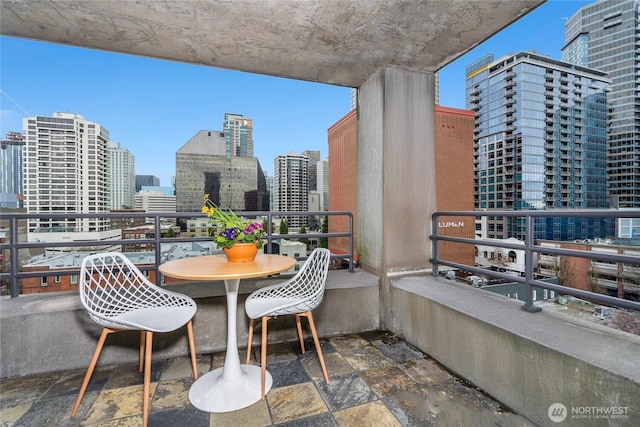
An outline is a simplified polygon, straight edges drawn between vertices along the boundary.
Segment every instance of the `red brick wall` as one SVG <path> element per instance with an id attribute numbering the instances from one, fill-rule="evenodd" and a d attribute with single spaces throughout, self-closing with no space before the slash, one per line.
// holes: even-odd
<path id="1" fill-rule="evenodd" d="M 71 282 L 71 275 L 59 275 L 59 282 L 56 282 L 56 276 L 47 276 L 46 279 L 47 285 L 45 286 L 41 285 L 42 277 L 26 278 L 22 279 L 22 294 L 28 294 L 63 291 L 71 291 L 78 292 L 79 274 L 76 274 L 76 281 L 73 285 Z M 25 267 L 24 272 L 50 271 L 48 267 Z M 155 284 L 156 276 L 155 271 L 151 270 L 148 277 L 151 282 Z"/>
<path id="2" fill-rule="evenodd" d="M 436 185 L 438 210 L 455 210 L 474 211 L 474 163 L 473 132 L 475 124 L 475 117 L 472 111 L 435 106 Z M 357 127 L 357 115 L 354 109 L 328 130 L 329 159 L 329 211 L 351 211 L 354 215 L 354 227 L 356 227 L 357 209 L 356 195 Z M 476 263 L 474 246 L 448 242 L 441 242 L 439 248 L 440 258 L 472 266 Z M 462 227 L 442 228 L 438 231 L 451 236 L 473 238 L 475 233 L 474 217 L 442 218 L 446 222 L 465 223 Z M 348 252 L 348 238 L 332 238 L 329 242 L 329 249 L 333 252 Z M 329 232 L 336 232 L 348 230 L 347 219 L 339 219 L 331 217 L 329 224 Z M 357 243 L 357 235 L 353 238 Z"/>
<path id="3" fill-rule="evenodd" d="M 474 211 L 474 159 L 473 132 L 475 125 L 475 116 L 473 111 L 448 108 L 435 105 L 435 135 L 437 209 L 441 211 Z M 440 242 L 439 247 L 439 255 L 442 259 L 471 266 L 475 265 L 475 250 L 473 245 L 450 242 Z M 474 238 L 475 232 L 475 224 L 474 217 L 441 217 L 440 222 L 445 226 L 451 223 L 461 226 L 440 227 L 438 233 L 444 235 L 457 237 Z"/>
<path id="4" fill-rule="evenodd" d="M 328 129 L 329 173 L 329 196 L 328 207 L 329 211 L 351 211 L 354 216 L 354 242 L 358 240 L 356 231 L 357 193 L 356 185 L 357 171 L 356 165 L 357 159 L 356 143 L 357 135 L 357 119 L 356 110 L 353 110 Z M 332 253 L 349 253 L 349 239 L 345 237 L 329 238 L 329 248 Z M 328 232 L 345 232 L 349 230 L 348 218 L 340 216 L 330 216 Z M 357 260 L 356 248 L 354 246 L 354 259 Z"/>

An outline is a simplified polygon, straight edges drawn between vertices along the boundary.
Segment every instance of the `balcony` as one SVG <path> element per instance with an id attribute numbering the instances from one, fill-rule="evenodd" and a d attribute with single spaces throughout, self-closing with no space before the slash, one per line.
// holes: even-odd
<path id="1" fill-rule="evenodd" d="M 158 360 L 154 366 L 155 393 L 150 402 L 149 426 L 173 425 L 178 426 L 241 425 L 246 424 L 268 426 L 289 423 L 301 425 L 390 425 L 435 423 L 449 425 L 460 422 L 506 425 L 530 425 L 526 419 L 502 408 L 500 404 L 441 367 L 437 362 L 393 334 L 381 332 L 369 332 L 325 339 L 321 341 L 331 382 L 328 386 L 324 383 L 313 351 L 301 356 L 298 343 L 287 342 L 271 347 L 268 357 L 269 370 L 274 379 L 274 385 L 266 399 L 244 409 L 228 413 L 212 414 L 200 411 L 189 404 L 188 387 L 193 381 L 188 358 L 178 357 Z M 3 381 L 2 389 L 3 422 L 18 425 L 93 425 L 111 423 L 139 425 L 142 417 L 140 396 L 142 379 L 136 364 L 104 366 L 96 376 L 96 381 L 92 382 L 75 419 L 70 418 L 71 409 L 84 373 L 82 369 Z M 199 374 L 222 366 L 224 352 L 198 354 Z M 310 340 L 305 348 L 314 348 Z M 9 414 L 6 409 L 16 409 Z M 406 405 L 409 398 L 413 405 Z"/>
<path id="2" fill-rule="evenodd" d="M 587 324 L 576 324 L 547 308 L 536 314 L 521 309 L 518 303 L 454 281 L 428 275 L 428 269 L 436 262 L 424 257 L 416 270 L 404 271 L 403 267 L 414 268 L 410 263 L 388 263 L 396 260 L 387 253 L 400 254 L 407 257 L 411 249 L 399 249 L 393 233 L 385 239 L 373 239 L 367 248 L 375 261 L 382 260 L 381 265 L 374 264 L 377 275 L 357 270 L 353 273 L 345 271 L 332 272 L 330 288 L 316 320 L 321 325 L 320 334 L 332 344 L 334 338 L 369 330 L 388 330 L 404 338 L 408 344 L 431 356 L 449 370 L 456 372 L 477 387 L 496 397 L 504 404 L 537 424 L 549 424 L 548 410 L 555 402 L 564 401 L 570 411 L 590 405 L 608 408 L 628 408 L 633 421 L 638 417 L 636 400 L 628 402 L 629 396 L 638 396 L 637 365 L 631 363 L 638 352 L 637 341 L 624 334 L 613 334 L 607 329 Z M 95 345 L 95 331 L 86 321 L 86 317 L 77 305 L 77 296 L 66 294 L 53 299 L 39 300 L 45 296 L 24 296 L 2 299 L 2 378 L 17 378 L 28 373 L 16 373 L 18 368 L 45 372 L 86 368 L 86 355 Z M 140 32 L 154 17 L 144 11 L 145 2 L 139 2 L 131 20 L 134 28 L 123 32 L 120 5 L 113 2 L 102 2 L 91 8 L 64 7 L 64 3 L 42 5 L 6 2 L 2 5 L 24 8 L 55 8 L 59 13 L 36 13 L 32 10 L 14 14 L 3 13 L 3 32 L 11 31 L 12 25 L 25 32 L 12 33 L 50 41 L 55 29 L 60 31 L 61 42 L 72 40 L 89 40 L 89 46 L 108 50 L 122 48 L 122 40 L 138 40 Z M 383 65 L 377 60 L 370 63 L 375 67 L 358 73 L 344 66 L 343 58 L 351 58 L 358 70 L 366 70 L 365 60 L 378 57 L 367 49 L 357 48 L 333 57 L 342 60 L 339 65 L 323 56 L 311 62 L 309 56 L 292 55 L 288 42 L 299 39 L 283 32 L 282 44 L 265 39 L 264 46 L 277 46 L 281 56 L 268 55 L 276 50 L 254 50 L 256 57 L 245 56 L 252 50 L 223 58 L 228 62 L 208 65 L 223 65 L 227 68 L 253 72 L 266 72 L 267 64 L 254 58 L 269 56 L 270 72 L 277 75 L 358 87 L 361 106 L 366 114 L 374 104 L 369 101 L 377 91 L 370 76 Z M 230 48 L 256 39 L 244 26 L 218 28 L 219 33 L 212 32 L 213 28 L 198 27 L 199 23 L 212 22 L 206 18 L 195 20 L 189 18 L 206 12 L 196 4 L 188 2 L 172 2 L 173 7 L 155 9 L 169 18 L 156 22 L 157 33 L 142 32 L 150 36 L 146 42 L 127 44 L 134 47 L 128 53 L 149 55 L 168 54 L 171 59 L 199 63 L 212 48 L 223 52 L 225 39 L 231 41 Z M 366 196 L 384 194 L 383 206 L 396 206 L 396 201 L 401 199 L 403 207 L 396 218 L 392 218 L 393 210 L 385 209 L 382 221 L 361 221 L 358 226 L 374 235 L 403 227 L 411 231 L 400 234 L 412 234 L 425 240 L 429 234 L 428 214 L 435 205 L 421 194 L 431 193 L 422 188 L 392 193 L 404 182 L 422 182 L 409 178 L 416 176 L 422 179 L 429 171 L 424 162 L 417 162 L 419 169 L 400 158 L 399 164 L 383 162 L 386 168 L 383 174 L 376 168 L 360 168 L 375 171 L 371 176 L 359 177 L 360 190 L 365 196 L 358 199 L 368 208 L 375 205 L 366 202 L 379 198 Z M 180 285 L 180 291 L 192 292 L 199 306 L 196 334 L 199 354 L 213 354 L 224 349 L 222 344 L 224 317 L 224 296 L 211 294 L 218 285 L 213 283 L 205 289 L 201 286 L 189 291 L 188 284 Z M 454 415 L 461 413 L 461 407 L 448 408 L 437 398 L 441 392 L 424 388 L 420 391 L 427 395 L 427 400 L 416 401 L 411 394 L 403 393 L 403 407 L 415 405 L 420 412 L 430 408 L 429 413 L 416 422 L 396 411 L 398 423 L 421 425 L 431 423 L 431 414 Z M 268 9 L 252 8 L 251 13 L 266 9 L 270 22 L 291 24 L 292 16 L 306 18 L 301 2 L 294 5 L 300 13 L 292 14 L 290 8 Z M 437 57 L 417 54 L 415 58 L 429 58 L 429 70 L 433 70 L 433 64 L 444 63 L 446 58 L 455 56 L 441 48 L 457 28 L 453 26 L 429 50 L 441 56 L 442 62 Z M 112 360 L 136 361 L 135 343 L 124 341 L 111 350 Z M 183 356 L 185 352 L 183 342 L 167 343 L 156 354 L 159 362 Z M 523 13 L 522 4 L 504 1 L 501 7 L 479 8 L 473 4 L 467 7 L 474 10 L 485 10 L 495 18 L 499 18 L 512 7 L 519 15 Z M 423 135 L 427 132 L 414 132 L 417 137 L 402 138 L 402 143 L 389 146 L 416 155 L 421 152 L 405 142 L 413 142 L 421 149 L 424 145 Z M 460 44 L 459 54 L 490 36 L 492 25 L 477 26 L 473 39 Z M 503 28 L 508 23 L 497 19 L 476 19 L 469 13 L 470 21 L 455 21 L 462 28 L 472 28 L 476 22 L 494 23 L 494 28 Z M 358 135 L 369 149 L 366 155 L 388 151 L 367 143 L 376 139 L 362 133 Z M 288 342 L 289 324 L 275 329 L 275 341 Z M 420 172 L 392 178 L 390 172 L 403 168 Z M 378 38 L 358 37 L 351 40 L 398 40 L 404 44 L 404 38 L 388 37 Z M 386 8 L 390 11 L 401 10 L 409 16 L 424 20 L 421 14 L 411 14 L 411 8 Z M 377 174 L 385 176 L 385 192 L 375 185 L 363 187 L 371 182 L 378 185 Z M 311 31 L 324 26 L 310 19 L 302 21 Z M 407 112 L 415 109 L 410 97 L 399 103 Z M 496 424 L 495 420 L 484 421 L 482 417 L 472 416 L 469 423 Z M 375 118 L 368 122 L 364 119 L 361 129 L 368 130 L 377 125 Z M 374 216 L 374 209 L 362 209 L 360 220 Z M 383 68 L 390 81 L 398 72 L 393 68 Z M 310 45 L 305 52 L 324 52 L 322 46 Z M 246 20 L 249 10 L 238 10 L 237 19 Z M 389 385 L 384 375 L 377 372 L 373 379 Z M 191 13 L 175 13 L 175 7 L 193 8 Z M 355 13 L 353 17 L 360 17 L 371 22 L 371 14 Z M 433 2 L 430 6 L 451 7 L 448 2 Z M 387 30 L 388 26 L 365 25 L 361 27 Z M 104 6 L 117 9 L 110 13 L 99 10 Z M 106 357 L 100 361 L 100 366 L 108 366 L 110 360 Z M 12 16 L 29 16 L 24 21 L 11 19 Z M 45 17 L 41 26 L 34 22 L 40 15 Z M 388 228 L 387 224 L 395 220 L 400 227 Z M 325 14 L 321 14 L 324 22 L 335 22 Z M 422 222 L 419 228 L 406 225 L 411 222 Z M 401 49 L 387 47 L 388 52 L 405 52 Z M 317 12 L 314 2 L 308 2 L 315 16 Z M 393 17 L 384 22 L 407 22 Z M 256 284 L 247 283 L 244 295 Z M 32 385 L 26 388 L 28 394 L 37 387 Z M 443 425 L 465 422 L 456 419 Z M 210 36 L 210 42 L 202 38 L 201 33 Z M 66 31 L 68 23 L 72 23 L 72 32 Z M 403 97 L 412 91 L 398 91 Z M 427 247 L 424 241 L 418 241 L 421 248 Z M 605 383 L 606 390 L 595 389 Z M 167 33 L 174 27 L 176 31 L 171 36 Z M 7 389 L 3 380 L 3 398 Z M 589 424 L 583 420 L 578 420 L 579 425 Z M 432 76 L 418 76 L 429 81 Z M 100 18 L 86 20 L 87 15 Z M 426 104 L 421 97 L 418 106 Z M 224 22 L 237 22 L 229 17 Z M 404 116 L 421 117 L 418 113 Z M 446 14 L 431 13 L 432 17 Z M 425 200 L 430 207 L 424 210 Z M 423 9 L 424 2 L 416 2 Z M 532 6 L 540 2 L 526 2 Z M 366 160 L 380 160 L 373 156 Z M 35 405 L 47 403 L 43 399 Z M 454 394 L 444 389 L 447 396 Z M 506 421 L 507 425 L 520 423 Z M 183 49 L 191 45 L 196 49 Z M 12 370 L 11 376 L 3 373 Z M 175 426 L 179 423 L 166 420 Z"/>
<path id="3" fill-rule="evenodd" d="M 333 386 L 324 387 L 311 366 L 316 359 L 294 355 L 288 343 L 295 339 L 295 324 L 284 320 L 270 329 L 270 343 L 277 343 L 269 367 L 282 381 L 264 401 L 233 416 L 257 412 L 270 415 L 264 425 L 278 424 L 277 411 L 301 410 L 305 405 L 280 405 L 280 397 L 295 386 L 322 396 L 348 384 L 361 384 L 354 396 L 369 396 L 367 402 L 348 403 L 322 399 L 327 404 L 316 416 L 339 418 L 369 408 L 392 414 L 399 423 L 417 420 L 414 425 L 458 413 L 457 399 L 465 400 L 470 393 L 483 404 L 473 405 L 476 412 L 463 410 L 465 417 L 512 424 L 494 413 L 503 406 L 538 424 L 548 423 L 547 408 L 558 400 L 570 405 L 625 406 L 629 417 L 640 417 L 637 406 L 626 400 L 640 394 L 640 370 L 634 360 L 640 349 L 640 337 L 606 327 L 600 322 L 571 316 L 555 303 L 524 304 L 456 281 L 430 275 L 392 276 L 386 301 L 380 298 L 382 290 L 377 275 L 356 269 L 330 271 L 324 303 L 314 313 L 318 331 L 331 358 L 326 359 Z M 6 410 L 25 404 L 25 421 L 44 414 L 55 418 L 52 424 L 66 424 L 77 388 L 100 330 L 87 318 L 75 293 L 61 292 L 1 298 L 2 380 L 2 407 Z M 196 424 L 221 415 L 201 413 L 190 407 L 185 398 L 190 382 L 186 359 L 187 345 L 178 335 L 155 348 L 157 388 L 152 403 L 152 417 L 171 417 L 176 413 L 192 415 Z M 166 286 L 194 297 L 199 306 L 194 325 L 197 349 L 203 372 L 220 363 L 225 347 L 225 296 L 221 285 L 213 282 L 204 287 L 201 283 L 170 284 Z M 135 376 L 121 382 L 137 361 L 137 335 L 109 340 L 98 366 L 100 374 L 82 412 L 87 422 L 95 417 L 120 418 L 139 417 L 138 408 L 132 402 L 132 414 L 102 413 L 102 404 L 119 389 L 141 385 Z M 384 357 L 410 357 L 371 366 L 360 352 L 380 345 L 379 341 L 397 343 L 403 350 Z M 254 289 L 279 279 L 270 278 L 242 282 L 239 301 L 240 314 L 244 298 Z M 424 398 L 431 402 L 446 393 L 451 404 L 425 413 Z M 441 365 L 461 377 L 432 385 L 445 371 L 433 368 Z M 587 385 L 594 376 L 608 387 L 595 396 Z M 247 322 L 243 315 L 238 321 L 238 342 L 246 341 Z M 291 365 L 278 367 L 287 360 L 302 364 L 305 372 L 287 373 Z M 542 283 L 549 289 L 582 295 L 580 291 Z M 476 394 L 481 389 L 501 402 Z M 614 299 L 615 305 L 638 304 Z M 502 412 L 515 420 L 522 420 L 508 411 Z M 304 411 L 289 417 L 312 416 Z M 112 367 L 117 363 L 132 364 L 124 368 Z M 639 212 L 624 212 L 625 216 L 640 216 Z M 451 265 L 441 259 L 435 266 Z M 416 405 L 402 406 L 408 399 Z M 558 389 L 558 378 L 562 379 L 562 389 Z M 608 254 L 592 254 L 606 259 Z M 471 382 L 471 389 L 460 386 Z M 477 217 L 478 211 L 465 213 Z M 290 379 L 301 374 L 302 380 Z"/>

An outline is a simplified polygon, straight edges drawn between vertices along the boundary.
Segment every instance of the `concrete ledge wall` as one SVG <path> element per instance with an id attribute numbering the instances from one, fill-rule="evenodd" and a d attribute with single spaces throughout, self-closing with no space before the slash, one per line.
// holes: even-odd
<path id="1" fill-rule="evenodd" d="M 59 293 L 21 296 L 13 299 L 0 298 L 0 378 L 63 370 L 86 369 L 102 329 L 90 320 L 75 293 Z M 329 272 L 324 301 L 314 312 L 314 319 L 320 336 L 340 335 L 380 329 L 377 276 L 360 271 L 353 273 L 341 270 Z M 191 296 L 196 300 L 198 310 L 194 319 L 194 331 L 197 354 L 226 349 L 227 313 L 224 286 L 222 282 L 177 284 L 167 287 Z M 101 355 L 98 366 L 119 363 L 136 363 L 138 359 L 139 332 L 123 332 L 109 335 Z M 154 359 L 189 355 L 185 327 L 172 333 L 154 335 Z M 244 280 L 241 284 L 237 313 L 238 346 L 242 355 L 247 343 L 248 320 L 244 311 L 244 302 L 249 293 L 258 288 L 284 280 L 283 279 Z M 282 316 L 269 322 L 269 342 L 297 340 L 293 316 Z M 311 335 L 303 319 L 306 335 Z M 254 339 L 254 346 L 259 344 L 259 337 Z"/>
<path id="2" fill-rule="evenodd" d="M 475 384 L 487 393 L 538 425 L 558 425 L 550 420 L 547 410 L 554 403 L 563 403 L 570 416 L 561 424 L 571 426 L 640 425 L 640 337 L 568 315 L 547 311 L 532 314 L 521 309 L 522 303 L 464 285 L 430 276 L 422 277 L 408 277 L 392 280 L 389 324 L 382 326 L 401 336 L 437 360 L 453 372 Z M 588 411 L 592 408 L 612 408 L 623 408 L 628 418 L 607 420 L 600 418 L 572 418 L 572 411 Z"/>

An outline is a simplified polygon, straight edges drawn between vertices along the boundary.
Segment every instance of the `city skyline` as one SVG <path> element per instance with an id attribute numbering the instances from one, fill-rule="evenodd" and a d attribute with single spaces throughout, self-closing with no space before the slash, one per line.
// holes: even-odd
<path id="1" fill-rule="evenodd" d="M 12 131 L 21 131 L 22 117 L 39 115 L 50 116 L 55 112 L 69 112 L 79 114 L 109 130 L 113 141 L 132 152 L 136 159 L 136 175 L 158 175 L 161 185 L 169 185 L 175 172 L 175 152 L 200 130 L 222 130 L 224 113 L 239 114 L 254 120 L 254 153 L 268 175 L 272 175 L 271 165 L 276 157 L 292 151 L 319 150 L 323 159 L 327 157 L 327 129 L 351 111 L 351 89 L 347 88 L 173 62 L 12 38 L 2 36 L 0 40 L 2 71 L 0 136 Z M 440 105 L 464 109 L 464 67 L 488 52 L 498 57 L 519 51 L 533 51 L 559 59 L 564 41 L 564 21 L 583 6 L 594 2 L 578 0 L 550 0 L 504 30 L 442 69 L 440 75 Z"/>

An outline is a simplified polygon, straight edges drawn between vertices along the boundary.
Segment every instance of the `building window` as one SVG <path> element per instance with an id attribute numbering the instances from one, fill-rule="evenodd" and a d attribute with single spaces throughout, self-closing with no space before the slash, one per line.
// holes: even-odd
<path id="1" fill-rule="evenodd" d="M 61 277 L 58 275 L 57 274 L 54 278 L 54 282 L 56 283 L 60 283 L 61 281 Z"/>
<path id="2" fill-rule="evenodd" d="M 76 275 L 71 275 L 70 278 L 70 282 L 72 285 L 76 285 L 78 282 L 78 276 Z"/>
<path id="3" fill-rule="evenodd" d="M 41 286 L 48 286 L 47 279 L 47 277 L 46 276 L 42 276 L 41 279 Z"/>

